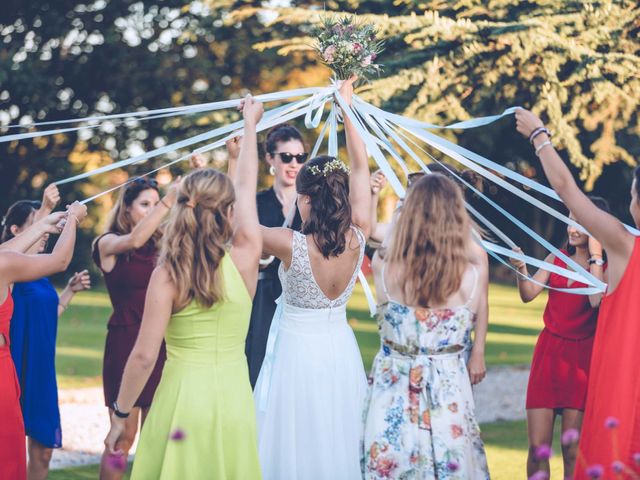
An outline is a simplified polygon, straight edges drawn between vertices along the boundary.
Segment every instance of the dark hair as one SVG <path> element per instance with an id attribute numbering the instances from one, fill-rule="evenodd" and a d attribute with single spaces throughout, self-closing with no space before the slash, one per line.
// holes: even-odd
<path id="1" fill-rule="evenodd" d="M 610 206 L 607 200 L 601 197 L 597 196 L 589 196 L 589 198 L 596 207 L 605 212 L 610 213 Z M 574 246 L 570 245 L 569 241 L 567 241 L 565 249 L 571 255 L 575 254 L 576 250 Z M 606 257 L 602 257 L 606 260 Z"/>
<path id="2" fill-rule="evenodd" d="M 285 123 L 277 125 L 270 129 L 267 135 L 264 146 L 266 153 L 273 154 L 275 151 L 278 143 L 283 142 L 287 142 L 291 140 L 297 140 L 304 144 L 304 141 L 301 132 L 294 126 Z"/>
<path id="3" fill-rule="evenodd" d="M 635 184 L 635 188 L 637 196 L 637 200 L 640 204 L 640 166 L 639 166 L 635 168 L 634 172 Z"/>
<path id="4" fill-rule="evenodd" d="M 15 237 L 10 228 L 14 225 L 20 228 L 24 226 L 26 222 L 33 213 L 41 207 L 41 201 L 21 200 L 10 206 L 2 222 L 2 234 L 0 239 L 0 243 L 3 243 Z"/>
<path id="5" fill-rule="evenodd" d="M 320 156 L 312 159 L 305 164 L 296 177 L 296 187 L 298 194 L 310 196 L 310 212 L 309 217 L 302 226 L 302 231 L 305 235 L 312 234 L 315 242 L 324 257 L 337 256 L 345 251 L 346 241 L 346 232 L 350 229 L 352 214 L 349 199 L 349 177 L 347 172 L 341 169 L 333 169 L 324 175 L 323 171 L 325 164 L 334 161 L 336 157 L 328 156 Z"/>

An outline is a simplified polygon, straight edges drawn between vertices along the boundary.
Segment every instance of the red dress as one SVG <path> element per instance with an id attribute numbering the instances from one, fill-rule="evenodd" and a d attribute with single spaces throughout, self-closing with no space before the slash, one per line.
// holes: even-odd
<path id="1" fill-rule="evenodd" d="M 125 366 L 137 338 L 141 324 L 147 288 L 156 263 L 157 251 L 150 242 L 139 249 L 117 256 L 114 268 L 108 272 L 103 272 L 107 288 L 113 308 L 113 312 L 109 320 L 103 363 L 103 386 L 106 406 L 111 407 L 118 394 Z M 165 342 L 163 342 L 154 368 L 141 394 L 135 403 L 135 407 L 149 407 L 160 380 L 166 356 Z M 99 242 L 93 253 L 93 259 L 100 269 Z"/>
<path id="2" fill-rule="evenodd" d="M 579 461 L 574 478 L 580 480 L 592 478 L 587 475 L 586 470 L 581 464 L 591 465 L 598 464 L 605 468 L 604 479 L 629 479 L 628 474 L 615 475 L 610 467 L 614 461 L 622 461 L 630 470 L 640 473 L 640 465 L 634 462 L 633 454 L 640 454 L 640 322 L 640 237 L 635 240 L 633 252 L 622 278 L 614 292 L 605 296 L 601 304 L 594 345 L 586 407 L 580 442 L 580 451 L 583 462 Z M 618 420 L 619 427 L 611 429 L 606 428 L 605 423 L 609 416 Z"/>
<path id="3" fill-rule="evenodd" d="M 550 290 L 543 318 L 545 326 L 540 335 L 534 351 L 527 392 L 526 409 L 540 408 L 555 409 L 570 408 L 584 411 L 585 407 L 588 377 L 598 310 L 591 307 L 588 296 Z M 554 273 L 550 273 L 548 285 L 555 288 L 582 288 L 588 286 L 574 281 L 569 287 L 567 278 Z M 554 264 L 560 267 L 567 268 L 562 260 L 555 258 Z"/>
<path id="4" fill-rule="evenodd" d="M 9 347 L 10 331 L 9 326 L 13 311 L 13 300 L 9 290 L 6 299 L 0 307 L 0 335 L 4 336 L 6 344 L 0 348 L 0 415 L 2 419 L 0 423 L 0 480 L 18 480 L 26 478 L 26 461 L 25 434 L 20 402 L 20 389 Z"/>

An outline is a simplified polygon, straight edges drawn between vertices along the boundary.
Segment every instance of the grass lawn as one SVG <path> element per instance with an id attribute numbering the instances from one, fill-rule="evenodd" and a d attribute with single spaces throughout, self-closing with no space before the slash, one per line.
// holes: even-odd
<path id="1" fill-rule="evenodd" d="M 499 422 L 482 425 L 483 434 L 492 480 L 511 480 L 526 477 L 525 467 L 527 448 L 526 426 L 524 420 L 514 422 Z M 95 479 L 98 475 L 98 465 L 52 471 L 49 476 L 49 480 L 76 480 Z M 558 451 L 551 460 L 551 478 L 562 478 L 562 463 Z M 559 445 L 556 430 L 556 445 Z"/>
<path id="2" fill-rule="evenodd" d="M 60 319 L 58 334 L 57 369 L 60 388 L 91 386 L 100 386 L 101 378 L 102 355 L 106 333 L 106 323 L 111 311 L 109 300 L 104 290 L 78 293 L 69 309 Z M 487 365 L 529 365 L 537 336 L 542 326 L 542 314 L 546 300 L 545 294 L 535 301 L 528 304 L 522 304 L 514 287 L 491 284 L 490 289 L 490 321 L 486 352 Z M 379 339 L 375 320 L 370 317 L 365 297 L 359 284 L 349 304 L 348 317 L 357 337 L 367 370 L 379 347 Z"/>

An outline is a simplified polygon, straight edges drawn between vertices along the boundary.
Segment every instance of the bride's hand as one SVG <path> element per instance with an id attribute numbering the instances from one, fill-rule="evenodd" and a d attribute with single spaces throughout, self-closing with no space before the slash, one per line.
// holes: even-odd
<path id="1" fill-rule="evenodd" d="M 343 80 L 341 85 L 339 89 L 340 96 L 344 99 L 350 107 L 352 103 L 353 89 L 353 85 L 358 78 L 356 75 L 352 75 L 349 79 Z"/>

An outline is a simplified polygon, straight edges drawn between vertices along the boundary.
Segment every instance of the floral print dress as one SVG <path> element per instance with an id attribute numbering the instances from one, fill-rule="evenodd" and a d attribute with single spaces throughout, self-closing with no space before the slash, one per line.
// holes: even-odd
<path id="1" fill-rule="evenodd" d="M 483 444 L 475 417 L 472 393 L 464 352 L 470 348 L 475 315 L 468 307 L 471 299 L 465 305 L 452 308 L 434 309 L 412 308 L 390 300 L 378 309 L 378 323 L 382 346 L 374 361 L 364 412 L 364 429 L 361 462 L 364 478 L 372 480 L 391 479 L 405 480 L 442 479 L 489 479 L 489 474 Z"/>

